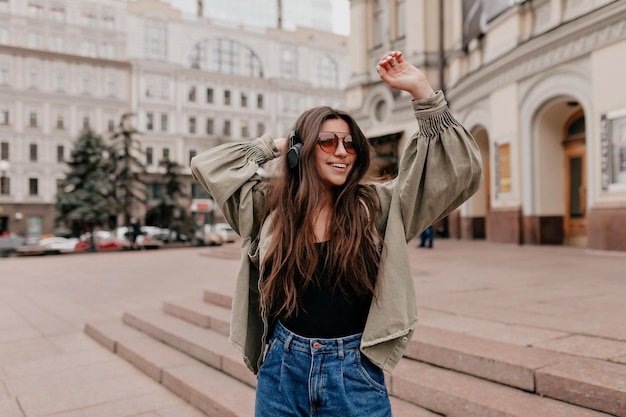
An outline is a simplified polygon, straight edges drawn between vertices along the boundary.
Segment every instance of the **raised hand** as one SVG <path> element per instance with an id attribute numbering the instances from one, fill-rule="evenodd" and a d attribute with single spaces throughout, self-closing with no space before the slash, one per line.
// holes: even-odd
<path id="1" fill-rule="evenodd" d="M 419 69 L 412 65 L 404 59 L 401 51 L 392 51 L 383 57 L 378 63 L 376 68 L 382 80 L 391 87 L 409 92 L 415 99 L 420 99 L 430 97 L 434 92 L 424 74 Z"/>

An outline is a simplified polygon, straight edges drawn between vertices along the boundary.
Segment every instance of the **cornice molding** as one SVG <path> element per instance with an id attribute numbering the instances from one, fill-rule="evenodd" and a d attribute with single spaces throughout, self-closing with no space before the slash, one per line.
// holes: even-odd
<path id="1" fill-rule="evenodd" d="M 516 81 L 536 74 L 571 60 L 588 54 L 593 51 L 621 40 L 626 39 L 626 21 L 623 17 L 626 12 L 626 2 L 619 1 L 559 27 L 550 32 L 543 34 L 520 45 L 508 54 L 498 59 L 477 71 L 470 74 L 448 90 L 446 95 L 456 108 L 462 109 L 483 98 L 495 90 Z"/>

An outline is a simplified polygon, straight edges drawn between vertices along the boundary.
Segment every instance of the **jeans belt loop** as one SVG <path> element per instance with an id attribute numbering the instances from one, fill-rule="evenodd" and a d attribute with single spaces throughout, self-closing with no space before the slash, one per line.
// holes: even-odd
<path id="1" fill-rule="evenodd" d="M 284 344 L 284 352 L 289 352 L 290 346 L 290 344 L 294 336 L 292 333 L 290 333 L 287 338 Z"/>
<path id="2" fill-rule="evenodd" d="M 338 356 L 339 360 L 343 360 L 344 358 L 344 354 L 343 339 L 338 339 Z"/>

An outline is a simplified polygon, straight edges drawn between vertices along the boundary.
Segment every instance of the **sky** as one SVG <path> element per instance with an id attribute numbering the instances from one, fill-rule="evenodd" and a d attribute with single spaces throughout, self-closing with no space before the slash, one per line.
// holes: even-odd
<path id="1" fill-rule="evenodd" d="M 332 19 L 334 32 L 341 35 L 349 35 L 350 27 L 350 23 L 349 0 L 333 0 L 333 14 Z M 195 14 L 197 0 L 161 0 L 168 3 L 169 3 L 187 13 Z"/>

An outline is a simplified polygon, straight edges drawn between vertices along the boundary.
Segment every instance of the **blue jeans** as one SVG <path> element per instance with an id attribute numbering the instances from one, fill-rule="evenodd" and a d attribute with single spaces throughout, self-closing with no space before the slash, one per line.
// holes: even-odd
<path id="1" fill-rule="evenodd" d="M 311 339 L 296 335 L 277 323 L 266 354 L 265 360 L 259 371 L 256 394 L 255 417 L 272 417 L 297 416 L 328 417 L 338 416 L 343 417 L 361 416 L 376 417 L 391 417 L 391 408 L 382 370 L 362 355 L 359 349 L 361 334 L 335 339 Z"/>

